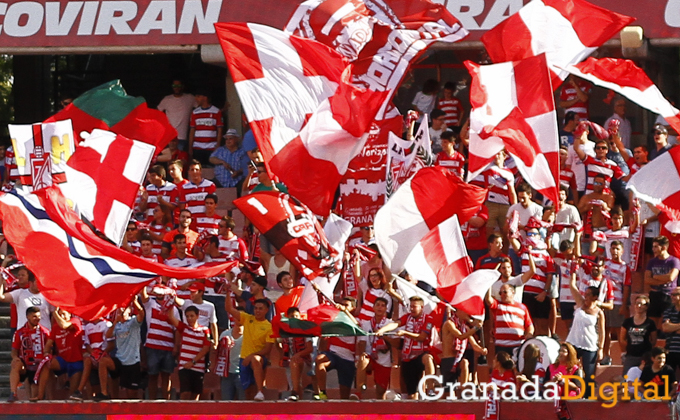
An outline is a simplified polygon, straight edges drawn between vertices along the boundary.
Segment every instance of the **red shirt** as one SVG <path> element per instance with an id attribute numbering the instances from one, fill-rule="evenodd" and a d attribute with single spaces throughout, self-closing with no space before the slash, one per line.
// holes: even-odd
<path id="1" fill-rule="evenodd" d="M 485 205 L 481 205 L 474 217 L 480 217 L 485 221 L 484 225 L 478 228 L 472 227 L 469 223 L 469 221 L 461 225 L 461 231 L 465 241 L 466 247 L 470 250 L 482 250 L 487 248 L 487 239 L 485 234 L 486 232 L 485 224 L 489 217 L 488 209 Z"/>
<path id="2" fill-rule="evenodd" d="M 24 363 L 28 371 L 35 371 L 45 356 L 44 349 L 46 342 L 50 335 L 50 331 L 39 324 L 35 329 L 30 327 L 27 322 L 24 326 L 16 331 L 12 343 L 12 349 L 18 350 L 18 356 Z"/>
<path id="3" fill-rule="evenodd" d="M 578 114 L 579 118 L 584 119 L 588 119 L 589 115 L 588 102 L 577 101 L 572 105 L 564 110 L 565 112 L 572 111 Z M 578 97 L 576 89 L 569 83 L 564 83 L 560 93 L 560 101 L 570 101 Z M 592 87 L 591 83 L 581 80 L 576 83 L 582 91 L 587 94 L 590 94 Z"/>
<path id="4" fill-rule="evenodd" d="M 455 150 L 452 156 L 450 156 L 443 151 L 437 154 L 435 164 L 436 166 L 440 166 L 445 168 L 454 174 L 462 178 L 464 173 L 465 158 L 462 154 Z"/>
<path id="5" fill-rule="evenodd" d="M 623 177 L 625 174 L 616 163 L 608 159 L 602 161 L 587 155 L 583 162 L 586 167 L 587 179 L 586 194 L 593 192 L 593 184 L 595 176 L 602 175 L 605 177 L 605 187 L 606 189 L 610 188 L 610 184 L 613 177 L 618 179 Z"/>
<path id="6" fill-rule="evenodd" d="M 83 328 L 81 322 L 78 318 L 72 317 L 70 321 L 72 326 L 65 330 L 64 331 L 54 320 L 53 323 L 50 335 L 50 339 L 54 341 L 58 355 L 67 362 L 71 363 L 81 361 L 83 360 L 82 353 L 84 338 Z"/>
<path id="7" fill-rule="evenodd" d="M 174 236 L 180 233 L 177 229 L 173 229 L 165 234 L 163 238 L 163 245 L 171 248 L 170 257 L 174 257 L 176 253 L 176 250 L 173 244 Z M 190 230 L 185 234 L 186 238 L 187 250 L 187 254 L 190 254 L 196 241 L 198 237 L 198 233 L 192 230 Z"/>
<path id="8" fill-rule="evenodd" d="M 451 127 L 460 125 L 460 121 L 464 111 L 460 100 L 454 97 L 450 99 L 440 99 L 439 102 L 438 108 L 445 112 L 445 122 L 447 127 Z"/>

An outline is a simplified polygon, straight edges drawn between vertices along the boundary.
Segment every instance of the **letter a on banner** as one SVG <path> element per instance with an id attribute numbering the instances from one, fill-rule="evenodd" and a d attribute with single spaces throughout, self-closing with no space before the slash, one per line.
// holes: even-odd
<path id="1" fill-rule="evenodd" d="M 66 182 L 65 170 L 66 162 L 75 151 L 75 147 L 71 119 L 49 123 L 40 123 L 21 125 L 8 125 L 21 183 L 26 190 L 31 191 Z"/>

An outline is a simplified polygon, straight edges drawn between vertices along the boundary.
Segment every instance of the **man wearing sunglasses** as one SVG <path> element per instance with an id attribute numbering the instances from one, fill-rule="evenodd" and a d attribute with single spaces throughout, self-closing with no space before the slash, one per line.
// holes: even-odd
<path id="1" fill-rule="evenodd" d="M 587 181 L 586 190 L 586 195 L 594 191 L 594 179 L 596 175 L 603 175 L 605 179 L 605 187 L 608 191 L 612 178 L 620 179 L 626 175 L 623 171 L 614 161 L 607 158 L 607 154 L 609 151 L 609 143 L 605 140 L 599 140 L 595 142 L 595 157 L 589 156 L 579 146 L 587 141 L 587 136 L 588 132 L 584 130 L 582 134 L 579 138 L 575 139 L 573 147 L 578 156 L 586 166 Z"/>

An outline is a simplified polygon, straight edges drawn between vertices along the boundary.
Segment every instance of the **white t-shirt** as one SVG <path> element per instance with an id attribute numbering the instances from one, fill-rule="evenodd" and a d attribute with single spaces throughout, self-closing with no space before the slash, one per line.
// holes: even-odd
<path id="1" fill-rule="evenodd" d="M 40 324 L 49 330 L 51 330 L 51 322 L 50 315 L 54 308 L 45 298 L 41 293 L 34 294 L 28 289 L 17 289 L 9 293 L 17 307 L 17 328 L 21 328 L 27 323 L 26 311 L 29 307 L 34 306 L 40 307 L 41 316 L 41 320 Z"/>
<path id="2" fill-rule="evenodd" d="M 446 127 L 444 125 L 440 130 L 436 130 L 431 127 L 429 129 L 430 139 L 432 144 L 431 148 L 433 155 L 435 155 L 442 151 L 441 138 L 442 133 L 445 131 Z"/>
<path id="3" fill-rule="evenodd" d="M 191 113 L 196 105 L 196 101 L 194 95 L 184 93 L 181 97 L 176 97 L 173 95 L 168 95 L 162 99 L 158 106 L 158 110 L 165 112 L 171 125 L 177 130 L 179 140 L 184 140 L 188 139 L 188 132 Z"/>
<path id="4" fill-rule="evenodd" d="M 436 103 L 437 98 L 436 95 L 427 95 L 420 91 L 416 93 L 416 94 L 412 102 L 412 104 L 416 106 L 420 112 L 420 115 L 417 121 L 420 122 L 422 121 L 423 114 L 430 114 L 434 108 Z"/>
<path id="5" fill-rule="evenodd" d="M 570 167 L 574 175 L 578 191 L 585 191 L 587 182 L 587 178 L 586 167 L 576 153 L 572 145 L 569 147 L 566 165 Z M 595 157 L 595 153 L 594 149 L 595 143 L 590 141 L 589 141 L 579 147 L 589 156 Z"/>
<path id="6" fill-rule="evenodd" d="M 522 303 L 523 290 L 522 275 L 517 275 L 509 278 L 507 282 L 503 283 L 500 279 L 491 285 L 491 294 L 497 301 L 501 302 L 500 289 L 503 284 L 508 284 L 515 286 L 514 302 Z"/>
<path id="7" fill-rule="evenodd" d="M 566 204 L 560 208 L 555 217 L 555 224 L 566 224 L 581 223 L 582 221 L 578 210 L 574 205 Z M 556 233 L 557 246 L 552 246 L 556 249 L 559 249 L 559 245 L 562 241 L 567 240 L 573 241 L 575 237 L 575 229 L 571 228 L 563 229 L 562 232 Z"/>
<path id="8" fill-rule="evenodd" d="M 211 323 L 217 323 L 217 321 L 214 304 L 210 302 L 204 300 L 202 304 L 197 304 L 189 300 L 185 300 L 181 308 L 186 320 L 186 316 L 185 312 L 188 307 L 193 306 L 197 307 L 199 311 L 198 324 L 205 327 L 209 328 Z"/>
<path id="9" fill-rule="evenodd" d="M 533 217 L 540 221 L 543 216 L 543 208 L 539 205 L 532 201 L 526 209 L 519 203 L 514 204 L 509 207 L 506 217 L 509 218 L 514 210 L 518 211 L 519 217 L 519 225 L 525 226 L 529 221 Z"/>

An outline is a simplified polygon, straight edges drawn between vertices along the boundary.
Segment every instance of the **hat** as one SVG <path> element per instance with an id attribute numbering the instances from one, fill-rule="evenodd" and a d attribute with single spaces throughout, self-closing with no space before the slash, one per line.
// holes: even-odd
<path id="1" fill-rule="evenodd" d="M 205 291 L 205 285 L 204 283 L 196 282 L 194 283 L 192 283 L 189 288 L 189 291 Z"/>
<path id="2" fill-rule="evenodd" d="M 262 276 L 259 276 L 254 279 L 254 282 L 262 287 L 263 289 L 268 290 L 267 287 L 267 281 L 266 277 Z"/>
<path id="3" fill-rule="evenodd" d="M 223 137 L 225 138 L 228 137 L 235 137 L 240 138 L 240 137 L 236 129 L 231 128 L 227 130 Z"/>
<path id="4" fill-rule="evenodd" d="M 667 135 L 668 133 L 668 132 L 665 126 L 657 123 L 657 124 L 654 125 L 653 131 L 658 131 L 662 133 Z"/>

